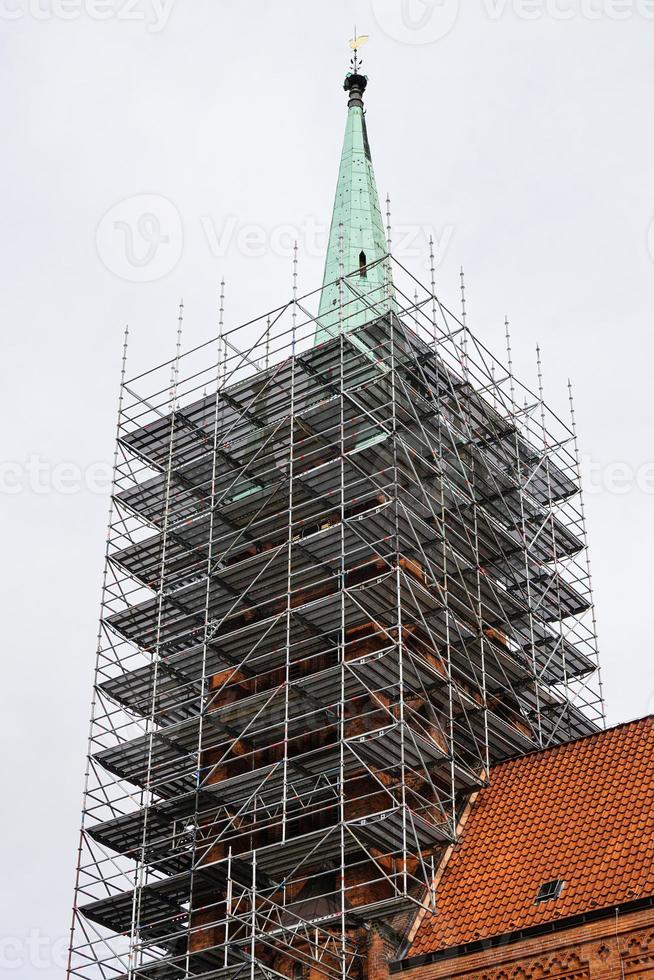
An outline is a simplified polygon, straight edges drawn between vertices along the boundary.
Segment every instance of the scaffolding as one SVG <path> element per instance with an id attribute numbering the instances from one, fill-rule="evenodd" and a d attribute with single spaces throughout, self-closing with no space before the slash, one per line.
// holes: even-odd
<path id="1" fill-rule="evenodd" d="M 299 297 L 263 316 L 182 354 L 179 335 L 174 359 L 130 381 L 123 375 L 68 977 L 95 978 L 360 977 L 365 940 L 377 923 L 399 935 L 419 905 L 438 906 L 433 884 L 439 856 L 454 840 L 461 808 L 498 760 L 589 733 L 602 724 L 603 710 L 574 421 L 565 423 L 543 401 L 542 374 L 534 392 L 514 378 L 509 343 L 505 360 L 495 359 L 466 324 L 394 259 L 383 257 L 395 280 L 395 298 L 389 303 L 388 272 L 380 296 L 357 289 L 362 270 L 338 277 L 338 321 L 328 329 L 312 315 L 321 291 Z"/>

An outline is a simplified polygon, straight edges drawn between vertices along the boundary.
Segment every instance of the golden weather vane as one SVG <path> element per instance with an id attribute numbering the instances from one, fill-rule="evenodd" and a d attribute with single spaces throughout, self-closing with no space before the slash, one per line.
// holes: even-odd
<path id="1" fill-rule="evenodd" d="M 361 64 L 358 59 L 358 51 L 369 39 L 369 35 L 357 35 L 356 28 L 355 24 L 354 37 L 349 40 L 349 46 L 354 52 L 351 63 L 352 63 L 354 73 L 356 74 L 358 69 Z"/>

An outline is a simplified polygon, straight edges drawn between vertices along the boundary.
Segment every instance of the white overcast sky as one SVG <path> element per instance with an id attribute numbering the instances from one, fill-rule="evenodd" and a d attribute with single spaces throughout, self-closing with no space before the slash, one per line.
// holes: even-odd
<path id="1" fill-rule="evenodd" d="M 421 251 L 430 233 L 442 244 L 437 284 L 444 301 L 456 304 L 459 264 L 466 265 L 469 323 L 489 346 L 502 350 L 504 313 L 511 317 L 516 371 L 533 383 L 535 343 L 543 346 L 546 394 L 553 407 L 565 412 L 567 377 L 575 382 L 581 445 L 589 478 L 587 505 L 608 716 L 612 723 L 654 710 L 649 619 L 652 603 L 654 485 L 652 399 L 654 261 L 647 242 L 654 211 L 652 96 L 654 92 L 654 2 L 648 0 L 474 0 L 427 3 L 410 0 L 0 0 L 0 44 L 2 374 L 3 662 L 2 700 L 3 876 L 9 881 L 0 906 L 0 975 L 24 978 L 61 976 L 61 946 L 69 918 L 108 497 L 101 473 L 111 459 L 122 330 L 130 322 L 130 373 L 171 356 L 179 298 L 185 301 L 185 347 L 215 334 L 218 282 L 225 275 L 229 326 L 288 298 L 291 281 L 290 239 L 299 237 L 301 287 L 318 285 L 346 114 L 342 85 L 353 27 L 372 36 L 365 54 L 369 132 L 380 192 L 391 192 L 396 243 Z M 154 212 L 159 225 L 141 219 Z"/>

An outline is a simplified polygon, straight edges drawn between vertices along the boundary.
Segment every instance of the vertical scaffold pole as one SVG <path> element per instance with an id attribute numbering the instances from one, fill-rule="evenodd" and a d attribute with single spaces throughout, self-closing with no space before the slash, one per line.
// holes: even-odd
<path id="1" fill-rule="evenodd" d="M 193 836 L 191 850 L 191 867 L 189 893 L 189 937 L 186 953 L 186 971 L 191 973 L 191 947 L 193 932 L 193 921 L 196 870 L 198 862 L 198 840 L 200 832 L 199 820 L 200 794 L 202 788 L 204 727 L 207 712 L 212 710 L 210 679 L 207 673 L 207 659 L 212 630 L 210 625 L 211 615 L 211 586 L 215 559 L 214 550 L 214 533 L 216 510 L 216 497 L 218 446 L 218 437 L 220 425 L 222 351 L 224 319 L 224 279 L 221 283 L 219 314 L 219 330 L 216 348 L 215 393 L 211 435 L 205 444 L 211 456 L 211 472 L 208 499 L 208 522 L 206 547 L 204 613 L 201 670 L 201 692 L 197 744 L 197 773 L 195 783 L 195 801 L 193 819 Z M 200 863 L 205 855 L 201 853 L 199 858 Z"/>
<path id="2" fill-rule="evenodd" d="M 448 752 L 450 760 L 450 799 L 449 812 L 452 833 L 456 829 L 455 764 L 454 701 L 452 658 L 452 628 L 450 603 L 448 521 L 448 501 L 446 491 L 447 478 L 444 421 L 445 402 L 447 397 L 447 385 L 444 374 L 444 362 L 440 359 L 435 359 L 436 382 L 437 434 L 437 453 L 440 478 L 440 514 L 443 573 L 442 588 L 442 599 L 444 607 L 447 696 Z M 449 342 L 446 340 L 441 342 L 441 346 Z"/>
<path id="3" fill-rule="evenodd" d="M 295 424 L 296 342 L 297 291 L 297 241 L 294 250 L 293 287 L 293 300 L 290 363 L 290 400 L 288 422 L 289 441 L 288 456 L 288 491 L 287 536 L 286 599 L 286 623 L 284 696 L 283 794 L 282 799 L 282 842 L 286 842 L 287 828 L 289 788 L 288 784 L 290 704 L 291 660 L 291 631 L 293 571 L 294 505 L 294 446 Z"/>
<path id="4" fill-rule="evenodd" d="M 591 617 L 595 663 L 597 676 L 600 715 L 603 728 L 606 728 L 606 714 L 603 690 L 603 681 L 599 658 L 597 621 L 594 601 L 590 555 L 588 544 L 587 527 L 585 512 L 584 494 L 582 483 L 581 465 L 572 382 L 568 378 L 568 392 L 571 427 L 577 481 L 579 488 L 579 506 L 582 529 L 582 541 L 584 546 L 585 562 L 588 584 L 589 599 L 591 607 Z"/>
<path id="5" fill-rule="evenodd" d="M 252 852 L 252 868 L 251 891 L 250 939 L 250 980 L 255 980 L 256 946 L 256 936 L 257 932 L 256 921 L 257 895 L 257 853 L 255 848 Z"/>
<path id="6" fill-rule="evenodd" d="M 432 344 L 436 347 L 436 320 L 437 316 L 436 307 L 436 284 L 435 261 L 434 243 L 433 236 L 430 234 L 429 243 L 430 275 L 431 297 L 432 323 Z"/>
<path id="7" fill-rule="evenodd" d="M 560 583 L 560 559 L 557 542 L 554 511 L 555 507 L 552 488 L 550 456 L 552 449 L 546 423 L 544 397 L 542 360 L 540 347 L 537 343 L 536 350 L 536 359 L 542 451 L 545 465 L 545 473 L 547 493 L 547 520 L 553 559 L 552 563 L 555 580 L 555 590 L 557 609 L 560 649 L 563 668 L 563 684 L 566 695 L 566 709 L 568 729 L 568 737 L 572 737 L 572 733 L 569 705 L 573 696 L 568 669 L 567 661 L 565 629 L 563 621 L 565 614 L 562 602 Z"/>
<path id="8" fill-rule="evenodd" d="M 509 317 L 505 316 L 505 336 L 509 385 L 511 419 L 514 432 L 514 447 L 516 462 L 518 497 L 520 512 L 520 521 L 519 532 L 521 540 L 521 550 L 523 559 L 528 613 L 528 621 L 532 676 L 536 705 L 536 724 L 538 744 L 543 745 L 542 723 L 536 654 L 531 572 L 527 542 L 527 527 L 524 492 L 525 477 L 523 471 L 520 435 L 518 423 L 518 409 L 516 399 L 515 379 L 513 368 L 512 350 Z"/>
<path id="9" fill-rule="evenodd" d="M 345 500 L 345 381 L 344 373 L 345 343 L 343 316 L 344 262 L 344 247 L 343 224 L 339 225 L 339 431 L 340 491 L 339 495 L 340 513 L 340 549 L 339 572 L 340 604 L 339 655 L 339 679 L 340 683 L 338 721 L 339 729 L 339 824 L 340 866 L 338 870 L 340 907 L 340 968 L 342 980 L 346 977 L 347 970 L 346 955 L 346 873 L 345 822 L 346 818 L 345 795 L 346 766 L 345 761 L 345 740 L 346 736 L 345 719 L 346 697 L 346 586 L 347 582 L 345 524 L 346 511 Z"/>
<path id="10" fill-rule="evenodd" d="M 467 413 L 466 426 L 470 449 L 469 474 L 467 481 L 473 521 L 472 534 L 476 592 L 475 601 L 475 609 L 476 627 L 480 652 L 482 713 L 484 737 L 483 751 L 484 755 L 482 762 L 486 776 L 490 768 L 490 756 L 488 730 L 488 709 L 486 659 L 486 638 L 484 630 L 484 615 L 482 599 L 482 571 L 479 544 L 479 508 L 477 478 L 475 430 L 475 421 L 472 409 L 471 393 L 468 389 L 470 374 L 468 335 L 466 319 L 464 271 L 461 267 L 461 280 L 463 340 L 462 359 L 463 375 L 466 386 L 464 397 Z"/>
<path id="11" fill-rule="evenodd" d="M 392 257 L 391 218 L 391 201 L 390 196 L 387 192 L 386 201 L 386 229 L 387 251 L 387 257 L 385 263 L 386 297 L 390 304 L 393 289 L 392 284 Z"/>
<path id="12" fill-rule="evenodd" d="M 228 965 L 228 955 L 230 944 L 230 927 L 232 918 L 233 898 L 232 858 L 232 847 L 230 846 L 228 850 L 227 871 L 226 903 L 225 914 L 225 929 L 223 959 L 223 966 L 225 970 Z"/>
<path id="13" fill-rule="evenodd" d="M 468 382 L 468 339 L 467 322 L 466 299 L 465 273 L 462 265 L 460 271 L 461 316 L 462 332 L 461 355 L 461 362 L 464 372 L 464 380 Z"/>
<path id="14" fill-rule="evenodd" d="M 137 868 L 137 882 L 134 890 L 130 939 L 130 951 L 135 949 L 140 936 L 140 923 L 143 888 L 148 879 L 147 849 L 150 810 L 153 800 L 152 788 L 154 739 L 157 726 L 157 713 L 159 670 L 161 660 L 162 636 L 166 582 L 166 569 L 173 473 L 174 450 L 178 401 L 178 384 L 184 309 L 184 304 L 182 299 L 179 305 L 175 355 L 171 365 L 171 377 L 168 409 L 170 420 L 168 431 L 168 449 L 166 458 L 162 523 L 161 555 L 158 569 L 155 640 L 152 656 L 152 690 L 149 712 L 146 722 L 147 744 L 147 761 L 141 807 L 143 815 L 141 838 Z M 138 965 L 133 957 L 130 969 L 130 979 Z"/>
<path id="15" fill-rule="evenodd" d="M 87 799 L 90 788 L 93 742 L 93 734 L 97 707 L 99 670 L 102 647 L 103 624 L 108 584 L 108 575 L 112 528 L 114 516 L 119 454 L 119 441 L 124 398 L 129 336 L 129 325 L 125 325 L 123 337 L 120 377 L 116 423 L 116 432 L 112 468 L 112 489 L 109 502 L 107 532 L 101 590 L 100 614 L 98 624 L 90 719 L 88 732 L 86 761 L 82 795 L 82 808 L 77 853 L 77 864 L 75 876 L 73 904 L 69 934 L 69 944 L 67 960 L 67 978 L 73 974 L 73 959 L 78 910 L 77 906 L 79 894 L 86 836 L 86 817 Z"/>
<path id="16" fill-rule="evenodd" d="M 293 344 L 294 346 L 297 323 L 297 312 L 298 308 L 297 304 L 298 296 L 298 243 L 295 239 L 293 250 L 293 280 L 292 293 L 293 297 L 292 318 Z"/>
<path id="17" fill-rule="evenodd" d="M 398 323 L 394 310 L 390 309 L 388 313 L 390 324 L 390 339 L 391 423 L 393 466 L 394 546 L 395 607 L 395 623 L 398 664 L 398 703 L 400 742 L 400 799 L 402 826 L 402 868 L 401 877 L 403 894 L 407 894 L 408 886 L 408 856 L 406 784 L 406 737 L 404 662 L 404 649 L 402 603 L 402 582 L 399 502 L 398 453 L 397 382 L 397 345 L 396 334 Z"/>

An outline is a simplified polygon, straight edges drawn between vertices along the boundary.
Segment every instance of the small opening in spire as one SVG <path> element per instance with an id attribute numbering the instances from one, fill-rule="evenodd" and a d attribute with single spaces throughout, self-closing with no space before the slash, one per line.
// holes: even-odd
<path id="1" fill-rule="evenodd" d="M 359 255 L 359 273 L 360 277 L 367 278 L 367 263 L 365 251 L 361 251 Z"/>

